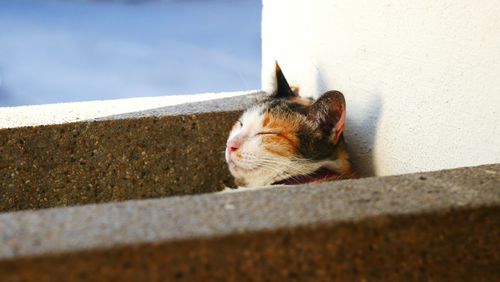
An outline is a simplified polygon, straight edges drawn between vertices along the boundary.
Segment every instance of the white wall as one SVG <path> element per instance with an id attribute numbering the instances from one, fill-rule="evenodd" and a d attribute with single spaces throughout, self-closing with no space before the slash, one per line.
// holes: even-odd
<path id="1" fill-rule="evenodd" d="M 262 81 L 264 91 L 272 89 L 272 75 L 274 59 L 278 60 L 290 82 L 301 86 L 302 94 L 317 96 L 327 89 L 338 89 L 346 95 L 348 119 L 346 137 L 354 154 L 353 159 L 364 174 L 387 175 L 500 162 L 500 5 L 498 0 L 465 1 L 447 0 L 396 1 L 392 0 L 370 1 L 348 0 L 264 0 L 262 29 L 263 57 Z"/>

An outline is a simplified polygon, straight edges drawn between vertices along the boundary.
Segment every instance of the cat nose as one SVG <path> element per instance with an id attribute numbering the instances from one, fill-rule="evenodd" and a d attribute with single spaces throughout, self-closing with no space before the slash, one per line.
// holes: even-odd
<path id="1" fill-rule="evenodd" d="M 229 152 L 233 152 L 237 150 L 238 149 L 240 145 L 239 142 L 238 142 L 234 140 L 230 140 L 232 141 L 228 141 L 226 145 L 229 151 Z"/>

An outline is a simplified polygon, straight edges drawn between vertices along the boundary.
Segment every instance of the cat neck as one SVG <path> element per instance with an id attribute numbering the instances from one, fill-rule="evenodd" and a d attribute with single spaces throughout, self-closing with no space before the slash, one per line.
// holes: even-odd
<path id="1" fill-rule="evenodd" d="M 321 167 L 313 173 L 305 175 L 301 175 L 295 176 L 274 182 L 272 185 L 295 185 L 311 183 L 318 183 L 333 180 L 343 179 L 350 178 L 325 167 Z"/>

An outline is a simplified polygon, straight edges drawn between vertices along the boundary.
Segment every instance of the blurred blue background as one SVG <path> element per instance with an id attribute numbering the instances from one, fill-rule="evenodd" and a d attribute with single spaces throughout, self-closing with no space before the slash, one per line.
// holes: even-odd
<path id="1" fill-rule="evenodd" d="M 260 32 L 261 0 L 180 0 L 160 1 L 130 0 L 112 1 L 96 0 L 92 1 L 56 0 L 1 0 L 0 5 L 0 106 L 4 106 L 121 98 L 256 89 L 260 88 Z"/>

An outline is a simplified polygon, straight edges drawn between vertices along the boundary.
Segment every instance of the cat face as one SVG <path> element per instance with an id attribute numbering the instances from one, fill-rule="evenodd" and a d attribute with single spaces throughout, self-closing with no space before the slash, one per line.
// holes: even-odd
<path id="1" fill-rule="evenodd" d="M 285 183 L 289 180 L 304 179 L 312 175 L 316 175 L 318 171 L 328 171 L 332 174 L 342 175 L 350 173 L 350 167 L 342 136 L 345 117 L 345 104 L 343 95 L 336 91 L 331 91 L 324 94 L 316 101 L 302 99 L 292 91 L 278 66 L 276 67 L 277 89 L 273 95 L 264 99 L 243 113 L 230 132 L 225 152 L 225 157 L 231 173 L 235 178 L 237 185 L 251 187 Z"/>

